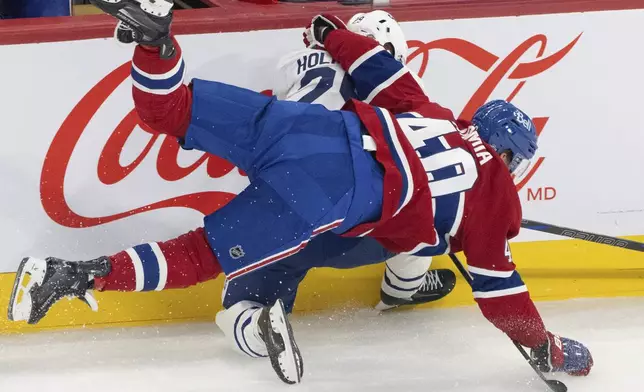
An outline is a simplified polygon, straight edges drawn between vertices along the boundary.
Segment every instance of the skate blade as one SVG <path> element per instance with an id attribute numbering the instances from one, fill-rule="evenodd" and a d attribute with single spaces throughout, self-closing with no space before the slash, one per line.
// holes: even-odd
<path id="1" fill-rule="evenodd" d="M 31 290 L 35 285 L 42 285 L 44 280 L 47 268 L 47 262 L 44 260 L 28 257 L 22 260 L 17 273 L 10 299 L 8 311 L 8 319 L 12 321 L 25 321 L 29 320 L 32 311 Z"/>
<path id="2" fill-rule="evenodd" d="M 387 305 L 381 301 L 375 306 L 375 310 L 380 311 L 385 311 L 393 309 L 398 307 L 398 305 Z"/>
<path id="3" fill-rule="evenodd" d="M 273 332 L 282 336 L 284 343 L 284 351 L 279 354 L 278 358 L 282 373 L 288 382 L 292 384 L 300 383 L 302 375 L 302 367 L 301 360 L 296 353 L 297 349 L 292 331 L 289 325 L 286 313 L 282 301 L 278 300 L 276 304 L 270 309 L 269 314 L 270 321 Z"/>
<path id="4" fill-rule="evenodd" d="M 165 17 L 170 13 L 173 6 L 173 2 L 164 0 L 158 0 L 153 2 L 147 1 L 139 1 L 142 10 L 143 10 L 149 14 L 159 17 Z"/>
<path id="5" fill-rule="evenodd" d="M 99 308 L 98 303 L 94 295 L 92 290 L 87 290 L 84 297 L 79 297 L 82 301 L 88 305 L 92 311 L 97 312 Z"/>
<path id="6" fill-rule="evenodd" d="M 139 4 L 140 8 L 150 15 L 161 17 L 167 16 L 170 12 L 174 4 L 172 0 L 131 0 L 135 3 Z M 106 12 L 110 11 L 114 12 L 114 6 L 121 3 L 125 3 L 125 0 L 91 0 L 91 3 L 98 7 L 100 9 Z"/>

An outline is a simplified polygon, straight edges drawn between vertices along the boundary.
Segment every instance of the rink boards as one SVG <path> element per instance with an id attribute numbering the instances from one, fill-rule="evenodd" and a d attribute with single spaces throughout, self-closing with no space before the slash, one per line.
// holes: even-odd
<path id="1" fill-rule="evenodd" d="M 16 25 L 13 34 L 0 24 L 0 55 L 3 60 L 0 71 L 8 77 L 0 94 L 5 132 L 12 132 L 11 143 L 0 144 L 0 177 L 4 183 L 0 206 L 0 234 L 4 241 L 0 269 L 0 303 L 7 304 L 15 269 L 24 255 L 80 259 L 113 253 L 141 242 L 171 238 L 201 224 L 202 217 L 224 205 L 248 183 L 245 175 L 224 161 L 195 152 L 180 151 L 175 140 L 151 136 L 140 128 L 130 95 L 129 60 L 132 50 L 106 38 L 115 23 L 101 15 L 60 22 L 44 21 L 41 29 L 31 26 L 32 35 L 25 35 L 25 28 Z M 510 99 L 532 116 L 540 131 L 540 149 L 531 169 L 516 182 L 526 218 L 616 236 L 644 241 L 644 186 L 641 181 L 644 158 L 639 140 L 644 127 L 636 118 L 641 111 L 640 91 L 644 85 L 640 52 L 622 48 L 635 46 L 644 32 L 644 10 L 632 10 L 505 17 L 515 11 L 476 15 L 470 9 L 457 20 L 416 20 L 460 17 L 447 11 L 432 13 L 411 6 L 391 10 L 403 23 L 411 49 L 410 67 L 422 77 L 432 99 L 466 117 L 490 98 Z M 193 77 L 218 80 L 261 91 L 270 90 L 279 57 L 301 47 L 301 25 L 323 5 L 313 5 L 286 21 L 259 14 L 234 26 L 235 19 L 218 20 L 215 10 L 188 12 L 178 16 L 177 29 L 188 69 L 187 80 Z M 644 295 L 644 256 L 640 253 L 523 230 L 512 244 L 513 256 L 535 299 Z M 98 293 L 101 311 L 93 314 L 77 301 L 58 304 L 38 327 L 57 327 L 213 319 L 220 306 L 222 279 L 190 289 L 140 294 Z M 304 282 L 296 304 L 297 312 L 371 306 L 377 302 L 382 265 L 350 270 L 313 270 Z M 453 295 L 431 306 L 455 306 L 473 303 L 468 287 L 461 279 Z M 4 314 L 0 318 L 0 331 L 28 330 L 23 324 L 10 324 Z M 451 267 L 449 259 L 440 256 L 433 267 Z M 347 17 L 360 8 L 338 8 L 340 16 Z"/>
<path id="2" fill-rule="evenodd" d="M 634 252 L 573 240 L 568 241 L 526 242 L 512 244 L 513 255 L 534 300 L 545 301 L 578 298 L 633 296 L 644 296 L 644 271 L 641 267 L 642 257 Z M 52 328 L 158 324 L 173 322 L 198 321 L 214 321 L 216 313 L 221 307 L 222 277 L 218 279 L 189 289 L 146 293 L 97 293 L 100 311 L 95 313 L 79 301 L 61 301 L 36 328 L 22 323 L 10 323 L 3 315 L 0 319 L 0 332 L 22 332 L 34 329 Z M 304 312 L 345 309 L 349 312 L 359 308 L 370 308 L 379 301 L 379 290 L 383 269 L 380 264 L 351 270 L 316 269 L 310 272 L 301 285 L 296 302 L 295 312 Z M 469 286 L 460 276 L 455 289 L 446 299 L 421 307 L 425 308 L 460 306 L 474 304 Z M 14 274 L 1 274 L 0 279 L 0 290 L 3 304 L 7 301 Z M 449 258 L 442 256 L 435 259 L 433 267 L 454 269 Z M 629 238 L 644 242 L 644 235 Z"/>

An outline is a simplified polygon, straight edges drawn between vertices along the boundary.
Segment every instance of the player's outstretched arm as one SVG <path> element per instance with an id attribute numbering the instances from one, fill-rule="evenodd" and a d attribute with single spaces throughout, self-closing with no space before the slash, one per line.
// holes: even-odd
<path id="1" fill-rule="evenodd" d="M 478 241 L 471 239 L 465 242 L 464 250 L 468 261 L 468 269 L 473 279 L 472 288 L 474 297 L 482 313 L 489 321 L 515 341 L 531 349 L 531 356 L 543 372 L 564 371 L 572 375 L 587 375 L 593 365 L 593 359 L 587 347 L 576 341 L 555 335 L 547 330 L 539 313 L 530 296 L 527 288 L 515 267 L 507 240 L 502 236 L 494 236 L 495 229 L 491 229 L 491 236 L 482 232 L 478 232 Z"/>
<path id="2" fill-rule="evenodd" d="M 373 39 L 356 34 L 347 30 L 338 29 L 330 32 L 326 35 L 324 43 L 325 48 L 331 55 L 352 77 L 359 100 L 390 110 L 395 114 L 416 111 L 431 102 L 408 68 L 398 61 L 386 50 Z"/>

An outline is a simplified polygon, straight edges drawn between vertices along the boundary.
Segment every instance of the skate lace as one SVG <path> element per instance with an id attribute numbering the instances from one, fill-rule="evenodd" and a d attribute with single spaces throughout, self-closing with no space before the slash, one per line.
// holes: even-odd
<path id="1" fill-rule="evenodd" d="M 425 278 L 418 291 L 429 291 L 438 289 L 439 287 L 443 287 L 443 284 L 437 271 L 429 271 L 425 273 Z"/>

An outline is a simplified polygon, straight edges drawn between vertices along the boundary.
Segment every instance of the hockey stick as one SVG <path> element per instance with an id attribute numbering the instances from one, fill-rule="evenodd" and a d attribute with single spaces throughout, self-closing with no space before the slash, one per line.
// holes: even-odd
<path id="1" fill-rule="evenodd" d="M 644 243 L 630 240 L 592 233 L 570 228 L 563 227 L 541 222 L 526 219 L 522 219 L 521 226 L 523 228 L 572 238 L 607 245 L 643 252 L 644 252 Z"/>
<path id="2" fill-rule="evenodd" d="M 512 340 L 515 346 L 537 374 L 548 386 L 552 391 L 557 392 L 567 392 L 568 388 L 564 383 L 558 380 L 548 380 L 538 368 L 535 362 L 533 361 L 520 343 L 514 340 Z M 472 286 L 473 280 L 471 276 L 464 266 L 460 261 L 454 254 L 450 253 L 449 256 L 459 271 L 463 276 L 470 286 Z"/>

